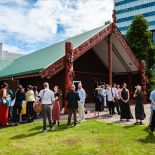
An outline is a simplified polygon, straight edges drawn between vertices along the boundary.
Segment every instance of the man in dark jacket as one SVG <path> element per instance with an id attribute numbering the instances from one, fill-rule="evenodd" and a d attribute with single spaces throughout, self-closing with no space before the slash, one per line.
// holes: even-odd
<path id="1" fill-rule="evenodd" d="M 75 90 L 75 85 L 71 85 L 70 91 L 67 93 L 66 99 L 68 102 L 68 113 L 69 111 L 68 120 L 68 127 L 70 127 L 70 125 L 72 114 L 74 115 L 74 126 L 78 125 L 77 124 L 77 119 L 76 115 L 78 107 L 78 102 L 80 99 L 79 95 Z"/>

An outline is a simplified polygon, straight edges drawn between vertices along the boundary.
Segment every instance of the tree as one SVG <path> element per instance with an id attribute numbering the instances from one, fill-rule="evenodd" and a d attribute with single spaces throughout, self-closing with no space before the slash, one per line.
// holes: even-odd
<path id="1" fill-rule="evenodd" d="M 129 29 L 127 32 L 126 36 L 126 40 L 131 49 L 137 58 L 138 60 L 142 60 L 142 59 L 147 61 L 148 51 L 150 49 L 151 45 L 151 40 L 152 36 L 150 35 L 152 35 L 151 31 L 147 31 L 148 27 L 148 23 L 146 19 L 142 16 L 144 15 L 139 15 L 135 16 Z"/>
<path id="2" fill-rule="evenodd" d="M 148 77 L 152 80 L 154 78 L 155 72 L 154 74 L 155 67 L 154 69 L 155 65 L 154 67 L 155 61 L 155 46 L 152 45 L 150 49 L 148 51 L 147 65 L 147 73 Z"/>
<path id="3" fill-rule="evenodd" d="M 111 23 L 111 21 L 109 20 L 105 22 L 105 25 L 107 25 Z"/>
<path id="4" fill-rule="evenodd" d="M 147 75 L 150 81 L 150 89 L 152 85 L 153 80 L 154 82 L 153 76 L 154 78 L 154 73 L 155 55 L 155 46 L 153 46 L 151 40 L 152 42 L 152 32 L 147 30 L 149 25 L 147 21 L 144 17 L 143 15 L 138 15 L 136 16 L 135 16 L 125 37 L 126 40 L 129 46 L 135 55 L 138 60 L 145 60 L 146 64 L 146 69 Z M 155 82 L 154 83 L 155 85 Z"/>

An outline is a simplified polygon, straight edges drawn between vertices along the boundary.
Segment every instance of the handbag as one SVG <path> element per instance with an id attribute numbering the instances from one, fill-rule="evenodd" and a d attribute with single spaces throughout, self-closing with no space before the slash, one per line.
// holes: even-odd
<path id="1" fill-rule="evenodd" d="M 36 101 L 35 103 L 34 101 L 33 108 L 36 113 L 40 113 L 42 110 L 42 105 L 41 101 Z"/>

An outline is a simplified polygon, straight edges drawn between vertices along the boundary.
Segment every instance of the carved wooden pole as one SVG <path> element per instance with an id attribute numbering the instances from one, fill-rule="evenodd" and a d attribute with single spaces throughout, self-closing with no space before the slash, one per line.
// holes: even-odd
<path id="1" fill-rule="evenodd" d="M 66 95 L 70 87 L 73 83 L 74 74 L 73 65 L 73 47 L 72 42 L 66 42 L 65 45 L 65 98 L 66 96 Z M 65 105 L 64 103 L 65 111 L 66 113 L 67 111 L 67 102 L 65 99 Z"/>
<path id="2" fill-rule="evenodd" d="M 140 68 L 141 80 L 141 84 L 142 90 L 144 94 L 144 103 L 148 102 L 147 101 L 147 79 L 145 69 L 145 61 L 143 60 L 141 60 L 140 64 Z"/>
<path id="3" fill-rule="evenodd" d="M 112 44 L 111 35 L 109 35 L 108 38 L 108 61 L 109 75 L 109 81 L 108 81 L 110 86 L 111 84 L 112 86 Z"/>
<path id="4" fill-rule="evenodd" d="M 114 8 L 113 11 L 112 15 L 113 23 L 114 24 L 118 23 L 117 22 L 116 14 L 116 10 Z"/>
<path id="5" fill-rule="evenodd" d="M 111 33 L 108 37 L 108 61 L 109 75 L 109 81 L 108 81 L 110 86 L 111 84 L 112 86 L 112 44 Z M 112 30 L 114 31 L 114 30 L 116 26 L 117 19 L 116 18 L 116 11 L 114 8 L 112 16 L 113 22 L 113 26 Z"/>
<path id="6" fill-rule="evenodd" d="M 130 91 L 130 100 L 134 99 L 133 98 L 133 74 L 132 73 L 128 73 L 128 88 Z"/>

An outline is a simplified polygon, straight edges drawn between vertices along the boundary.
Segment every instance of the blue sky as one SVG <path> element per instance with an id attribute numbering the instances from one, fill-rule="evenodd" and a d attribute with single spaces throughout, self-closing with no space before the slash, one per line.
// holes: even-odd
<path id="1" fill-rule="evenodd" d="M 103 25 L 106 20 L 111 20 L 111 16 L 113 7 L 113 0 L 0 0 L 0 40 L 3 44 L 3 50 L 10 51 L 8 52 L 29 53 L 50 45 L 76 35 L 97 27 Z"/>

